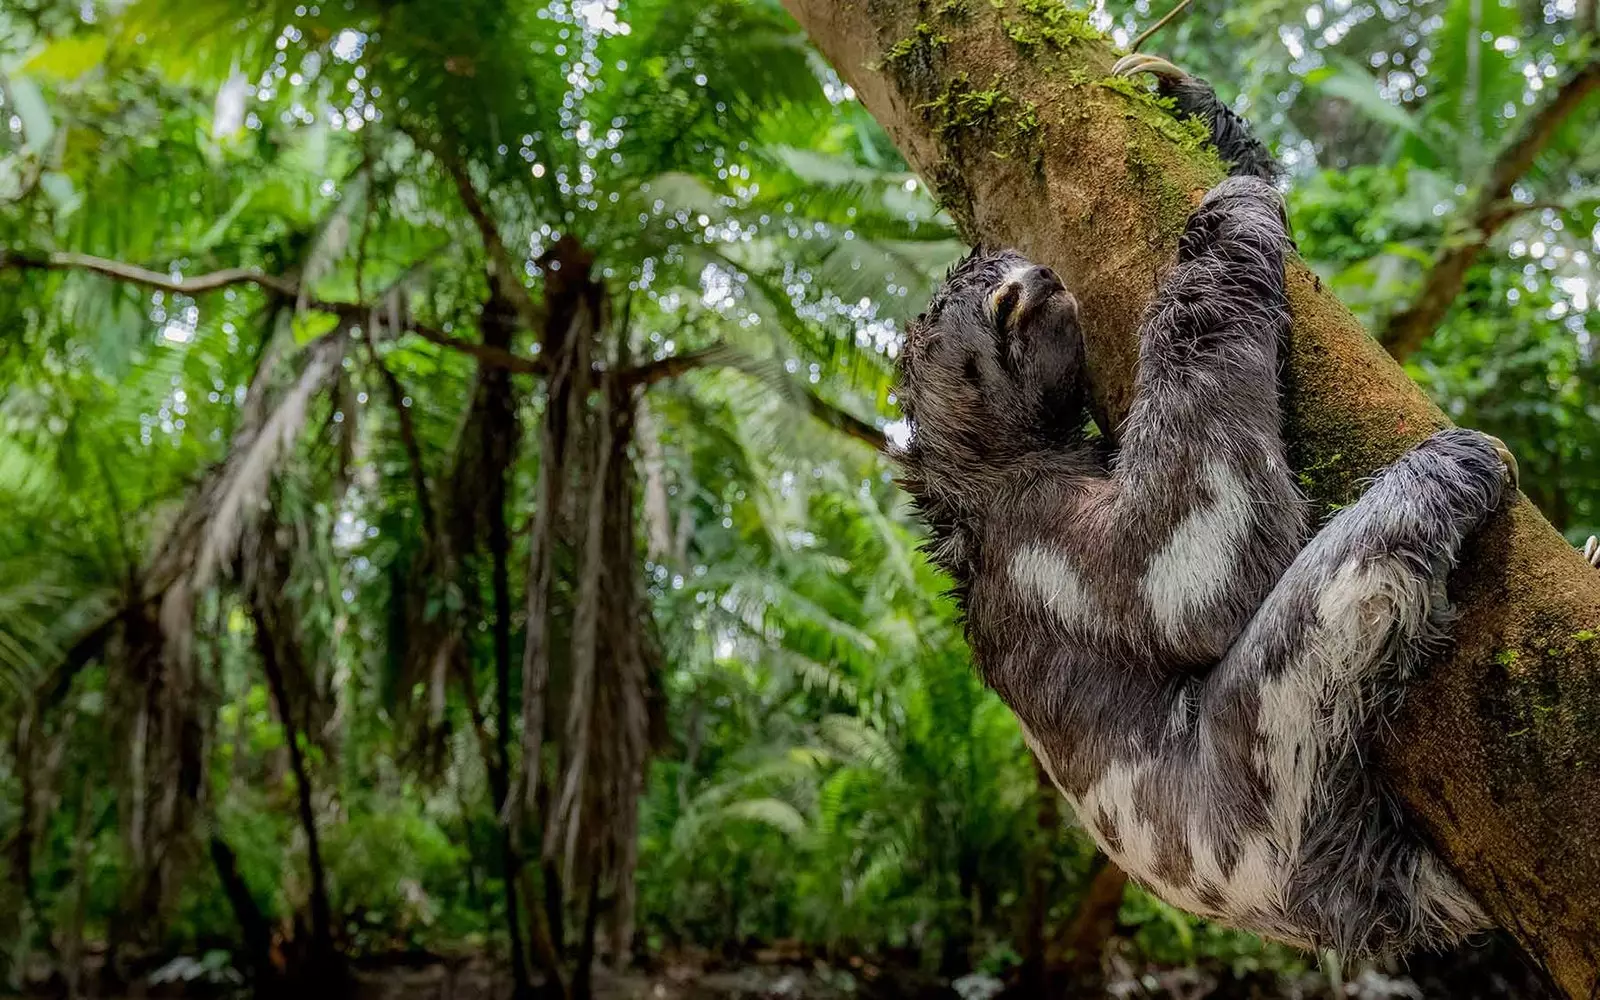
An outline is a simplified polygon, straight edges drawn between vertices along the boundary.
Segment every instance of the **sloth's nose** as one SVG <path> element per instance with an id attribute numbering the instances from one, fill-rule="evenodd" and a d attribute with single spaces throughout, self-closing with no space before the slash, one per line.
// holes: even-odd
<path id="1" fill-rule="evenodd" d="M 1005 331 L 1017 325 L 1038 306 L 1058 295 L 1063 295 L 1070 310 L 1076 315 L 1077 302 L 1066 292 L 1063 282 L 1051 268 L 1041 265 L 1031 265 L 1016 269 L 1004 279 L 992 295 L 990 301 L 991 313 L 998 329 Z"/>
<path id="2" fill-rule="evenodd" d="M 1041 265 L 1036 265 L 1027 272 L 1025 280 L 1035 295 L 1044 295 L 1059 291 L 1066 290 L 1063 282 L 1051 268 Z"/>

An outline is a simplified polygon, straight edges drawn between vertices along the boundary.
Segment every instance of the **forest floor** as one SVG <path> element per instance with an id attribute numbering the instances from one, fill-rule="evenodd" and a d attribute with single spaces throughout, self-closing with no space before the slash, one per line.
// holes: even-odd
<path id="1" fill-rule="evenodd" d="M 1025 1000 L 1022 991 L 1005 991 L 1001 980 L 978 972 L 952 980 L 909 967 L 876 964 L 858 957 L 834 963 L 800 955 L 795 947 L 765 947 L 730 959 L 697 949 L 655 956 L 647 967 L 616 971 L 596 966 L 592 1000 Z M 1166 968 L 1142 965 L 1114 946 L 1107 955 L 1105 996 L 1122 1000 L 1309 1000 L 1410 998 L 1414 1000 L 1537 1000 L 1548 995 L 1537 976 L 1505 941 L 1495 939 L 1442 956 L 1414 955 L 1403 968 L 1354 970 L 1338 989 L 1318 970 L 1295 976 L 1263 971 L 1238 975 L 1216 964 Z M 448 958 L 437 956 L 393 956 L 355 961 L 349 1000 L 510 1000 L 511 984 L 502 960 L 481 954 Z M 179 975 L 167 983 L 130 994 L 105 995 L 105 1000 L 242 1000 L 248 994 L 240 987 Z M 65 991 L 40 984 L 28 997 L 61 997 Z M 82 979 L 87 985 L 100 977 L 91 960 Z"/>
<path id="2" fill-rule="evenodd" d="M 1005 992 L 1000 979 L 977 973 L 951 980 L 910 968 L 882 967 L 857 959 L 838 964 L 796 959 L 775 950 L 728 961 L 709 960 L 703 953 L 663 957 L 647 969 L 616 971 L 596 968 L 593 1000 L 1025 1000 L 1020 992 Z M 1492 948 L 1475 950 L 1466 962 L 1459 955 L 1414 959 L 1409 969 L 1392 975 L 1370 968 L 1355 972 L 1335 990 L 1320 971 L 1292 977 L 1263 971 L 1235 976 L 1227 968 L 1200 966 L 1165 968 L 1133 965 L 1113 952 L 1108 963 L 1109 980 L 1102 995 L 1120 1000 L 1332 1000 L 1337 997 L 1353 1000 L 1491 1000 L 1495 998 L 1538 1000 L 1546 995 L 1536 981 L 1523 975 L 1521 964 Z M 358 970 L 355 1000 L 506 1000 L 511 986 L 500 965 L 478 958 L 458 963 L 434 963 L 405 967 L 393 965 Z"/>

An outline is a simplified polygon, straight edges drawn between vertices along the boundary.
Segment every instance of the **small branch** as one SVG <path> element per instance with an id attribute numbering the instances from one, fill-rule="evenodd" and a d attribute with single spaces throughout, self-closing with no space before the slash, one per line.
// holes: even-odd
<path id="1" fill-rule="evenodd" d="M 732 346 L 720 342 L 704 348 L 656 360 L 618 373 L 618 380 L 628 388 L 649 386 L 663 380 L 677 377 L 697 369 L 715 367 L 731 368 L 767 382 L 773 382 L 771 366 Z M 813 418 L 835 430 L 854 438 L 881 452 L 887 452 L 888 448 L 884 433 L 870 423 L 812 393 L 791 379 L 785 379 L 784 390 L 803 404 Z"/>
<path id="2" fill-rule="evenodd" d="M 29 253 L 25 251 L 0 249 L 0 270 L 87 270 L 126 282 L 176 294 L 197 295 L 240 284 L 254 284 L 279 296 L 292 297 L 299 291 L 295 281 L 249 268 L 229 268 L 189 278 L 174 279 L 170 275 L 114 260 L 73 252 Z"/>
<path id="3" fill-rule="evenodd" d="M 292 279 L 249 268 L 230 268 L 182 279 L 124 262 L 73 252 L 34 253 L 0 248 L 0 270 L 88 271 L 128 283 L 176 294 L 197 295 L 237 285 L 252 284 L 275 296 L 286 299 L 298 299 L 300 286 Z M 521 356 L 509 351 L 460 339 L 434 327 L 408 319 L 404 329 L 436 345 L 470 355 L 483 363 L 523 374 L 542 375 L 547 368 L 542 361 Z M 310 296 L 305 301 L 309 308 L 334 314 L 357 323 L 367 323 L 377 307 L 368 303 L 332 301 Z"/>
<path id="4" fill-rule="evenodd" d="M 711 346 L 658 359 L 618 373 L 619 381 L 630 388 L 642 386 L 647 387 L 663 380 L 675 378 L 693 370 L 708 367 L 739 367 L 742 360 L 748 360 L 742 353 L 719 342 Z"/>
<path id="5" fill-rule="evenodd" d="M 1486 224 L 1498 228 L 1511 220 L 1520 216 L 1549 209 L 1559 212 L 1569 208 L 1560 202 L 1543 200 L 1524 203 L 1511 200 L 1506 200 L 1489 207 L 1485 213 L 1484 220 Z"/>
<path id="6" fill-rule="evenodd" d="M 500 292 L 515 308 L 522 325 L 531 330 L 539 330 L 543 324 L 542 312 L 534 302 L 528 290 L 519 278 L 519 271 L 494 222 L 471 180 L 464 162 L 453 156 L 439 156 L 456 187 L 463 206 L 479 231 L 484 248 L 490 262 L 490 277 Z"/>
<path id="7" fill-rule="evenodd" d="M 812 417 L 833 429 L 856 439 L 878 451 L 887 453 L 888 446 L 884 433 L 871 424 L 809 392 L 804 392 L 804 398 L 808 411 Z"/>
<path id="8" fill-rule="evenodd" d="M 439 329 L 408 318 L 404 325 L 404 330 L 442 347 L 472 356 L 482 363 L 521 374 L 544 375 L 548 369 L 542 360 L 525 357 L 504 349 L 461 339 Z M 314 298 L 307 301 L 310 308 L 329 312 L 364 323 L 369 321 L 374 308 L 371 304 L 332 302 Z"/>
<path id="9" fill-rule="evenodd" d="M 1130 53 L 1137 53 L 1145 41 L 1164 27 L 1190 6 L 1193 0 L 1179 0 L 1169 12 L 1135 38 L 1129 48 Z"/>
<path id="10" fill-rule="evenodd" d="M 1513 185 L 1526 173 L 1566 120 L 1600 85 L 1600 56 L 1591 55 L 1534 114 L 1525 118 L 1517 132 L 1495 159 L 1475 200 L 1448 229 L 1463 236 L 1439 250 L 1414 299 L 1405 307 L 1390 315 L 1379 330 L 1378 339 L 1396 359 L 1404 360 L 1433 333 L 1462 289 L 1470 265 L 1499 229 L 1522 209 L 1509 210 Z"/>

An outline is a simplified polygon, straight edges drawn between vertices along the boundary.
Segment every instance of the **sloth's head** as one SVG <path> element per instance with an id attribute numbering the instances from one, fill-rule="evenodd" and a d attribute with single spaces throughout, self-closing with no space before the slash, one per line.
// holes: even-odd
<path id="1" fill-rule="evenodd" d="M 1083 346 L 1078 304 L 1054 272 L 1009 250 L 993 251 L 978 248 L 952 269 L 925 312 L 909 325 L 900 359 L 897 391 L 911 435 L 900 457 L 908 475 L 908 488 L 951 486 L 1001 472 L 1017 461 L 1068 442 L 1084 432 Z"/>

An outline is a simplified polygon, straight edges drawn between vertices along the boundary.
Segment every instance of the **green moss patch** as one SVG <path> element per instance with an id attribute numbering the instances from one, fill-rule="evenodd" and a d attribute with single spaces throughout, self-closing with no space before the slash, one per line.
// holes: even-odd
<path id="1" fill-rule="evenodd" d="M 951 38 L 924 22 L 916 25 L 911 35 L 896 42 L 885 51 L 881 61 L 876 68 L 900 69 L 911 63 L 925 64 L 939 51 L 949 44 Z"/>
<path id="2" fill-rule="evenodd" d="M 1099 41 L 1105 37 L 1093 25 L 1087 12 L 1069 7 L 1060 0 L 1017 0 L 1015 11 L 1018 16 L 1002 19 L 1002 28 L 1013 43 L 1026 52 L 1032 53 L 1047 50 L 1062 50 L 1079 41 Z"/>
<path id="3" fill-rule="evenodd" d="M 918 108 L 941 138 L 953 148 L 964 148 L 967 142 L 974 141 L 988 147 L 990 154 L 1000 158 L 1024 155 L 1036 158 L 1042 156 L 1041 138 L 1043 127 L 1036 105 L 1030 101 L 1014 99 L 999 87 L 998 77 L 985 88 L 973 87 L 966 73 L 958 73 L 938 96 Z"/>

